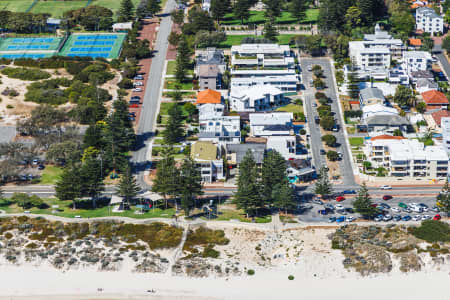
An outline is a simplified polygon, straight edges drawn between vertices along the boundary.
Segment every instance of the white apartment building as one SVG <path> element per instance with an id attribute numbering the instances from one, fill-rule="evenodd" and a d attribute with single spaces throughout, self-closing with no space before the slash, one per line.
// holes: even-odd
<path id="1" fill-rule="evenodd" d="M 199 141 L 209 141 L 220 144 L 225 143 L 240 143 L 241 138 L 240 129 L 240 116 L 223 116 L 225 108 L 223 104 L 206 103 L 198 106 L 199 114 L 199 134 L 198 132 Z"/>
<path id="2" fill-rule="evenodd" d="M 416 10 L 416 29 L 422 30 L 425 32 L 429 33 L 433 36 L 437 33 L 444 33 L 443 26 L 444 22 L 443 17 L 439 15 L 435 12 L 433 8 L 421 7 Z"/>
<path id="3" fill-rule="evenodd" d="M 389 48 L 392 59 L 399 59 L 402 57 L 402 53 L 405 49 L 402 40 L 398 39 L 394 39 L 387 31 L 381 30 L 380 25 L 376 23 L 374 30 L 374 34 L 365 34 L 364 37 L 365 46 L 368 47 L 385 46 Z"/>
<path id="4" fill-rule="evenodd" d="M 244 44 L 240 45 L 232 46 L 231 51 L 231 62 L 233 69 L 246 68 L 294 68 L 294 58 L 291 54 L 290 48 L 288 45 L 268 44 Z"/>
<path id="5" fill-rule="evenodd" d="M 261 111 L 272 110 L 278 106 L 285 104 L 288 100 L 283 96 L 283 92 L 279 89 L 273 86 L 269 85 L 262 85 L 248 88 L 236 87 L 232 87 L 231 90 L 229 100 L 230 106 L 230 110 L 233 111 L 243 112 L 244 111 Z"/>
<path id="6" fill-rule="evenodd" d="M 274 150 L 281 154 L 287 161 L 291 158 L 295 158 L 296 156 L 296 136 L 270 136 L 268 137 L 267 138 L 266 149 L 270 151 L 270 150 Z"/>
<path id="7" fill-rule="evenodd" d="M 368 159 L 374 168 L 382 167 L 388 170 L 388 176 L 399 177 L 425 177 L 430 179 L 447 177 L 448 169 L 448 154 L 439 146 L 426 146 L 417 140 L 409 140 L 402 137 L 396 137 L 384 135 L 371 138 L 367 141 L 363 150 Z"/>
<path id="8" fill-rule="evenodd" d="M 441 126 L 443 138 L 443 148 L 444 148 L 448 155 L 450 155 L 450 117 L 444 117 L 442 118 L 441 119 Z"/>
<path id="9" fill-rule="evenodd" d="M 409 76 L 411 76 L 412 72 L 422 71 L 426 71 L 431 68 L 432 60 L 431 54 L 427 52 L 423 51 L 408 51 L 403 53 L 403 66 Z"/>
<path id="10" fill-rule="evenodd" d="M 243 70 L 241 69 L 237 70 L 231 70 L 232 79 L 231 77 L 230 87 L 232 88 L 236 87 L 247 88 L 255 86 L 270 85 L 275 87 L 285 92 L 297 90 L 298 76 L 294 69 L 272 70 Z"/>
<path id="11" fill-rule="evenodd" d="M 390 67 L 391 59 L 390 51 L 389 47 L 383 45 L 371 46 L 364 41 L 353 41 L 349 43 L 349 51 L 350 57 L 356 64 L 359 68 L 364 69 L 383 68 L 387 69 Z"/>
<path id="12" fill-rule="evenodd" d="M 291 135 L 292 130 L 293 112 L 272 112 L 270 113 L 253 113 L 249 114 L 250 126 L 250 132 L 252 136 L 259 137 L 277 136 L 284 135 Z"/>

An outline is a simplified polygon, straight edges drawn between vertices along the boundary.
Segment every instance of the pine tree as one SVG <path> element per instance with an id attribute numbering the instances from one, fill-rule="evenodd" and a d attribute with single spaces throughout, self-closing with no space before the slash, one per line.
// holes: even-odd
<path id="1" fill-rule="evenodd" d="M 258 180 L 259 176 L 257 166 L 252 154 L 251 150 L 248 150 L 241 162 L 239 169 L 239 173 L 237 187 L 237 191 L 234 196 L 237 207 L 244 210 L 248 217 L 249 213 L 253 216 L 257 214 L 258 209 L 263 206 L 263 202 L 262 198 L 260 194 L 260 186 Z"/>
<path id="2" fill-rule="evenodd" d="M 172 145 L 176 143 L 184 135 L 183 120 L 182 112 L 179 103 L 173 103 L 170 107 L 168 112 L 169 116 L 168 122 L 164 131 L 163 132 L 164 139 L 166 143 Z"/>
<path id="3" fill-rule="evenodd" d="M 225 14 L 229 12 L 229 9 L 231 5 L 230 0 L 212 0 L 211 3 L 211 7 L 210 11 L 212 15 L 213 18 L 219 23 L 224 18 Z"/>
<path id="4" fill-rule="evenodd" d="M 265 24 L 264 25 L 264 38 L 274 42 L 277 42 L 278 31 L 274 25 L 274 18 L 269 18 Z"/>
<path id="5" fill-rule="evenodd" d="M 118 17 L 118 22 L 126 22 L 132 20 L 134 13 L 134 6 L 132 2 L 132 0 L 122 0 L 120 6 L 120 7 L 117 13 Z"/>
<path id="6" fill-rule="evenodd" d="M 358 213 L 359 213 L 364 217 L 368 218 L 373 216 L 375 215 L 377 211 L 376 207 L 373 207 L 372 204 L 371 198 L 368 192 L 367 185 L 366 187 L 365 181 L 358 192 L 358 195 L 353 203 L 354 210 Z"/>
<path id="7" fill-rule="evenodd" d="M 92 198 L 93 202 L 93 207 L 96 208 L 96 199 L 100 193 L 104 190 L 103 173 L 100 161 L 95 157 L 91 156 L 86 159 L 81 168 L 81 177 L 83 196 L 88 196 Z"/>
<path id="8" fill-rule="evenodd" d="M 322 197 L 326 197 L 333 193 L 332 192 L 332 186 L 329 180 L 328 175 L 327 169 L 325 167 L 321 167 L 319 171 L 318 179 L 315 186 L 315 193 L 324 196 Z"/>
<path id="9" fill-rule="evenodd" d="M 265 17 L 268 18 L 275 18 L 281 16 L 282 2 L 281 0 L 263 0 L 263 2 L 266 8 L 265 13 Z"/>
<path id="10" fill-rule="evenodd" d="M 448 177 L 440 193 L 437 197 L 436 205 L 444 212 L 448 214 L 450 211 L 450 197 L 449 188 Z"/>
<path id="11" fill-rule="evenodd" d="M 136 180 L 132 174 L 131 169 L 129 165 L 127 165 L 126 169 L 121 177 L 116 191 L 119 196 L 124 197 L 126 203 L 128 204 L 130 203 L 130 199 L 134 198 L 141 190 L 136 181 Z"/>
<path id="12" fill-rule="evenodd" d="M 233 11 L 234 17 L 241 20 L 241 24 L 245 23 L 244 22 L 244 20 L 247 20 L 250 16 L 250 12 L 249 10 L 250 8 L 248 0 L 236 0 L 233 7 Z"/>
<path id="13" fill-rule="evenodd" d="M 347 78 L 348 84 L 348 95 L 351 99 L 356 100 L 354 99 L 358 100 L 359 98 L 359 90 L 360 92 L 359 85 L 359 81 L 357 73 L 357 69 L 355 64 L 353 61 L 348 67 L 348 74 Z"/>
<path id="14" fill-rule="evenodd" d="M 189 216 L 190 211 L 195 207 L 195 203 L 196 197 L 203 194 L 202 187 L 202 179 L 200 171 L 193 159 L 189 157 L 184 159 L 183 163 L 180 170 L 181 176 L 180 185 L 181 183 L 181 206 L 184 211 L 186 216 Z"/>
<path id="15" fill-rule="evenodd" d="M 188 44 L 184 36 L 181 36 L 180 40 L 178 44 L 176 62 L 176 72 L 175 76 L 178 82 L 184 82 L 186 79 L 186 75 L 190 62 L 190 52 Z"/>
<path id="16" fill-rule="evenodd" d="M 167 208 L 167 199 L 168 195 L 175 196 L 179 194 L 180 181 L 180 175 L 179 171 L 176 167 L 174 158 L 171 154 L 171 151 L 166 151 L 163 155 L 163 159 L 158 162 L 157 167 L 157 171 L 155 179 L 153 180 L 152 191 L 156 192 L 162 195 L 164 199 L 165 205 L 166 210 Z"/>
<path id="17" fill-rule="evenodd" d="M 286 162 L 282 155 L 278 151 L 272 150 L 267 153 L 263 160 L 261 171 L 261 184 L 262 196 L 266 204 L 269 204 L 273 198 L 273 191 L 276 186 L 284 182 L 287 177 L 286 170 Z"/>
<path id="18" fill-rule="evenodd" d="M 156 0 L 148 0 L 147 5 L 147 11 L 153 15 L 157 13 L 161 10 L 161 6 L 160 1 Z"/>
<path id="19" fill-rule="evenodd" d="M 292 0 L 289 5 L 288 7 L 292 17 L 294 17 L 298 20 L 296 21 L 300 21 L 305 18 L 306 14 L 306 11 L 308 7 L 307 1 L 303 0 Z"/>
<path id="20" fill-rule="evenodd" d="M 76 199 L 82 196 L 82 178 L 80 170 L 77 166 L 72 168 L 65 168 L 58 181 L 55 186 L 56 196 L 59 200 L 73 200 L 73 210 L 75 207 Z"/>
<path id="21" fill-rule="evenodd" d="M 288 210 L 295 208 L 296 202 L 295 204 L 294 197 L 294 191 L 287 179 L 285 179 L 284 182 L 280 183 L 274 187 L 272 194 L 272 198 L 274 199 L 274 206 L 279 209 L 283 209 L 286 214 Z"/>

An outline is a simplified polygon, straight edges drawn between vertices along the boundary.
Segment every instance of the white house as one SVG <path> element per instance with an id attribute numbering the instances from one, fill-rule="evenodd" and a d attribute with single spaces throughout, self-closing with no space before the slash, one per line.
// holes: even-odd
<path id="1" fill-rule="evenodd" d="M 360 107 L 363 107 L 367 105 L 372 105 L 379 104 L 383 105 L 386 100 L 381 90 L 377 88 L 368 87 L 363 89 L 360 92 Z"/>
<path id="2" fill-rule="evenodd" d="M 443 17 L 437 14 L 433 8 L 425 7 L 421 7 L 416 10 L 416 29 L 422 30 L 425 32 L 430 33 L 433 37 L 437 33 L 444 33 L 443 24 L 444 24 Z"/>
<path id="3" fill-rule="evenodd" d="M 432 60 L 431 54 L 429 52 L 421 51 L 407 51 L 403 53 L 403 64 L 410 78 L 413 72 L 422 71 L 426 71 L 431 68 Z"/>
<path id="4" fill-rule="evenodd" d="M 220 104 L 209 103 L 205 104 L 202 104 L 197 106 L 199 113 L 199 119 L 200 121 L 205 120 L 209 120 L 207 119 L 222 117 L 224 113 L 225 108 L 223 104 Z"/>
<path id="5" fill-rule="evenodd" d="M 209 141 L 220 144 L 225 143 L 240 143 L 241 139 L 240 124 L 240 116 L 212 116 L 208 118 L 204 118 L 199 120 L 199 131 L 198 135 L 199 141 Z"/>
<path id="6" fill-rule="evenodd" d="M 383 135 L 366 140 L 363 150 L 367 158 L 367 160 L 371 162 L 373 167 L 382 167 L 387 170 L 389 176 L 398 177 L 417 177 L 440 178 L 447 177 L 448 167 L 448 155 L 440 146 L 430 146 L 424 147 L 424 144 L 416 140 L 409 140 L 402 137 L 398 137 Z"/>
<path id="7" fill-rule="evenodd" d="M 232 87 L 231 89 L 229 101 L 231 110 L 240 112 L 247 111 L 262 111 L 271 110 L 278 106 L 286 103 L 287 99 L 283 96 L 283 92 L 279 89 L 273 86 L 269 85 L 263 85 L 259 86 L 255 86 L 248 88 L 236 87 Z"/>
<path id="8" fill-rule="evenodd" d="M 291 51 L 289 45 L 268 44 L 244 44 L 240 45 L 232 46 L 231 51 L 231 63 L 234 68 L 251 68 L 255 67 L 260 68 L 294 68 L 294 58 L 291 54 Z"/>
<path id="9" fill-rule="evenodd" d="M 272 112 L 270 113 L 253 113 L 249 114 L 250 126 L 250 134 L 256 137 L 261 137 L 286 135 L 291 135 L 292 130 L 293 112 Z"/>
<path id="10" fill-rule="evenodd" d="M 398 115 L 398 111 L 395 108 L 386 106 L 382 104 L 378 103 L 370 105 L 364 105 L 362 108 L 362 113 L 363 111 L 362 118 L 365 119 L 377 115 L 394 115 L 392 116 Z"/>

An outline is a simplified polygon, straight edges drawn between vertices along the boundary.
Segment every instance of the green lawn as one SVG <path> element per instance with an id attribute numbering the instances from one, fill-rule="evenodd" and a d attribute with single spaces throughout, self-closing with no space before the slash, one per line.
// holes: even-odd
<path id="1" fill-rule="evenodd" d="M 49 185 L 55 184 L 60 178 L 61 175 L 63 171 L 61 168 L 53 166 L 46 166 L 46 167 L 43 171 L 43 172 L 41 176 L 40 184 Z"/>
<path id="2" fill-rule="evenodd" d="M 164 102 L 160 104 L 160 110 L 159 114 L 163 117 L 168 115 L 168 111 L 172 103 Z M 182 110 L 183 116 L 188 116 L 188 114 L 184 109 L 183 104 L 184 106 L 184 103 L 180 103 L 177 105 L 180 105 Z"/>
<path id="3" fill-rule="evenodd" d="M 61 1 L 53 1 L 55 0 L 44 1 L 40 0 L 33 7 L 30 12 L 35 13 L 48 13 L 55 17 L 61 17 L 65 11 L 80 9 L 84 7 L 88 4 L 88 0 L 83 0 Z"/>
<path id="4" fill-rule="evenodd" d="M 173 78 L 166 78 L 165 81 L 164 85 L 164 89 L 170 89 L 175 90 L 177 85 L 177 81 Z M 184 82 L 180 84 L 179 83 L 181 91 L 182 90 L 191 90 L 193 89 L 193 85 L 192 82 Z"/>
<path id="5" fill-rule="evenodd" d="M 281 25 L 286 24 L 300 24 L 313 23 L 317 22 L 319 15 L 319 9 L 307 9 L 305 19 L 299 22 L 294 18 L 292 17 L 290 12 L 282 12 L 281 16 L 276 19 L 276 23 Z M 264 16 L 264 11 L 250 11 L 250 18 L 244 21 L 244 25 L 251 24 L 263 24 L 266 20 Z M 226 14 L 224 19 L 221 23 L 221 25 L 226 26 L 235 26 L 242 25 L 240 20 L 235 18 L 233 13 Z"/>
<path id="6" fill-rule="evenodd" d="M 111 10 L 115 13 L 116 13 L 120 6 L 121 1 L 119 0 L 93 0 L 90 5 L 94 5 L 101 6 L 105 7 Z M 132 0 L 133 3 L 135 8 L 137 7 L 141 0 Z"/>
<path id="7" fill-rule="evenodd" d="M 247 222 L 247 223 L 252 221 L 251 218 L 246 218 L 246 217 L 245 213 L 241 210 L 229 210 L 231 209 L 226 210 L 222 210 L 219 208 L 218 218 L 213 219 L 211 220 L 223 221 L 227 221 L 232 219 L 236 219 L 242 222 Z M 268 223 L 272 221 L 272 218 L 269 214 L 268 216 L 260 217 L 255 218 L 255 222 L 258 223 Z"/>
<path id="8" fill-rule="evenodd" d="M 350 137 L 349 140 L 350 145 L 353 146 L 362 146 L 364 143 L 364 138 L 362 137 Z"/>
<path id="9" fill-rule="evenodd" d="M 128 210 L 122 213 L 112 213 L 112 206 L 111 209 L 107 206 L 96 209 L 72 209 L 72 201 L 61 201 L 56 198 L 41 198 L 50 207 L 45 209 L 32 208 L 27 210 L 34 214 L 42 214 L 55 215 L 64 217 L 73 218 L 76 216 L 80 216 L 83 218 L 87 218 L 111 216 L 120 216 L 140 219 L 161 217 L 166 218 L 171 218 L 175 213 L 175 209 L 171 208 L 167 209 L 168 210 L 158 208 L 152 209 L 150 211 L 143 214 L 136 214 L 134 213 L 137 209 L 133 206 Z M 4 210 L 8 213 L 20 213 L 25 210 L 15 204 L 4 206 L 5 202 L 0 202 L 0 209 Z M 57 213 L 52 213 L 54 204 L 59 206 Z"/>
<path id="10" fill-rule="evenodd" d="M 6 10 L 14 12 L 24 12 L 30 7 L 33 2 L 33 0 L 0 0 L 0 10 Z"/>
<path id="11" fill-rule="evenodd" d="M 303 106 L 291 103 L 285 106 L 277 108 L 276 111 L 289 112 L 291 112 L 296 113 L 294 112 L 302 113 L 304 112 L 303 107 Z"/>
<path id="12" fill-rule="evenodd" d="M 240 45 L 242 40 L 247 37 L 255 37 L 255 35 L 227 35 L 226 40 L 220 44 L 220 48 L 231 48 L 231 46 L 236 45 Z M 280 44 L 289 44 L 290 39 L 295 36 L 297 35 L 293 34 L 284 34 L 282 35 L 277 36 L 279 45 Z"/>
<path id="13" fill-rule="evenodd" d="M 168 60 L 167 66 L 166 75 L 175 75 L 176 71 L 176 61 L 174 60 L 170 60 L 169 62 Z M 194 71 L 193 69 L 189 69 L 188 71 L 187 69 L 187 74 L 189 75 L 193 75 Z"/>

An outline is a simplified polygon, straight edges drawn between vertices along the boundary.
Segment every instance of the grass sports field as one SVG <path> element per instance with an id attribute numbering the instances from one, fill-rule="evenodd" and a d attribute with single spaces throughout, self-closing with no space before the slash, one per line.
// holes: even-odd
<path id="1" fill-rule="evenodd" d="M 294 18 L 292 18 L 290 12 L 282 12 L 281 16 L 276 19 L 276 23 L 281 25 L 282 24 L 303 24 L 316 23 L 318 19 L 319 13 L 319 9 L 309 9 L 306 11 L 306 15 L 305 19 L 299 22 Z M 249 20 L 244 21 L 244 24 L 263 24 L 266 20 L 264 16 L 264 11 L 250 11 L 250 16 Z M 226 14 L 224 19 L 221 23 L 222 26 L 236 26 L 241 25 L 241 21 L 234 17 L 233 13 Z"/>
<path id="2" fill-rule="evenodd" d="M 6 10 L 16 12 L 25 12 L 32 5 L 33 1 L 34 0 L 0 0 L 0 10 Z"/>
<path id="3" fill-rule="evenodd" d="M 127 34 L 117 33 L 112 34 L 102 33 L 100 34 L 74 34 L 69 37 L 59 54 L 63 56 L 80 56 L 100 57 L 112 59 L 117 58 L 119 55 L 122 44 Z"/>
<path id="4" fill-rule="evenodd" d="M 105 7 L 111 10 L 115 13 L 116 13 L 120 6 L 121 1 L 117 0 L 93 0 L 90 5 L 95 5 Z M 140 0 L 132 0 L 133 3 L 136 10 L 137 5 L 139 4 Z"/>
<path id="5" fill-rule="evenodd" d="M 66 11 L 83 8 L 88 4 L 88 0 L 73 0 L 69 1 L 51 0 L 46 1 L 38 1 L 29 12 L 34 13 L 48 13 L 52 15 L 52 17 L 62 17 L 64 12 Z"/>

